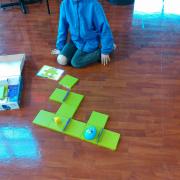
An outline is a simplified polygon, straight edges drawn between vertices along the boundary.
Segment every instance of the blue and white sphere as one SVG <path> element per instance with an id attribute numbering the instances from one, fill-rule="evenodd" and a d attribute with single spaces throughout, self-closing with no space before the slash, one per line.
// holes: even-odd
<path id="1" fill-rule="evenodd" d="M 95 137 L 97 132 L 96 127 L 92 126 L 90 126 L 85 130 L 84 134 L 84 138 L 87 140 L 93 140 Z"/>

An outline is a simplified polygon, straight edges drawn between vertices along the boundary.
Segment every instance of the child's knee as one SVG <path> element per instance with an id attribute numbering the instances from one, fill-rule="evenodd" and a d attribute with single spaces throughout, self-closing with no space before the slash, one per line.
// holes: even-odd
<path id="1" fill-rule="evenodd" d="M 65 56 L 60 54 L 59 56 L 58 54 L 57 61 L 60 65 L 67 65 L 68 61 L 66 56 L 65 58 Z"/>
<path id="2" fill-rule="evenodd" d="M 82 66 L 78 61 L 78 59 L 77 61 L 74 57 L 71 61 L 71 65 L 76 68 L 81 68 Z"/>

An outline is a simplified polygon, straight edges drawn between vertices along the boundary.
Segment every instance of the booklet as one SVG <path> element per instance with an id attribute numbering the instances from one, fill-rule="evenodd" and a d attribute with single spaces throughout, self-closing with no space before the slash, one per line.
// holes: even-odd
<path id="1" fill-rule="evenodd" d="M 37 76 L 44 78 L 46 78 L 54 80 L 59 80 L 59 79 L 62 75 L 64 72 L 64 70 L 50 66 L 46 65 L 44 65 L 37 74 Z"/>

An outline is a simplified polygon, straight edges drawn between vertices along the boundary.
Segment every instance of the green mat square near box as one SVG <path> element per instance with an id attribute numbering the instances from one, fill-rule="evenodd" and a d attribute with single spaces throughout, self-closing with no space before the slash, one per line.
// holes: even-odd
<path id="1" fill-rule="evenodd" d="M 48 128 L 50 124 L 54 119 L 55 116 L 57 116 L 53 113 L 43 110 L 41 110 L 37 115 L 33 121 L 34 124 L 44 127 Z"/>
<path id="2" fill-rule="evenodd" d="M 69 75 L 65 75 L 59 82 L 59 84 L 69 89 L 70 89 L 77 83 L 79 79 Z"/>

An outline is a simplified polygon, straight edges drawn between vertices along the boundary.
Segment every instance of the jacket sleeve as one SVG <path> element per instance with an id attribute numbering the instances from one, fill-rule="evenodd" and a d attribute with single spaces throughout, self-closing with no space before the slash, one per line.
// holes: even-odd
<path id="1" fill-rule="evenodd" d="M 56 48 L 59 50 L 63 50 L 61 49 L 63 48 L 65 44 L 67 39 L 68 29 L 69 25 L 68 25 L 65 12 L 64 3 L 62 2 L 60 6 L 60 14 L 59 19 L 58 32 L 56 44 Z"/>
<path id="2" fill-rule="evenodd" d="M 96 28 L 98 31 L 100 36 L 101 44 L 101 53 L 105 54 L 109 54 L 113 51 L 113 47 L 114 41 L 110 26 L 107 19 L 103 9 L 100 3 L 98 2 L 97 1 L 95 8 L 94 17 L 95 17 L 94 21 Z"/>

